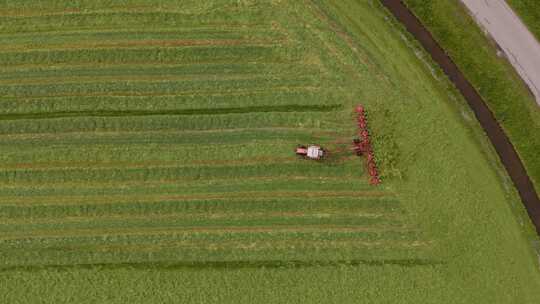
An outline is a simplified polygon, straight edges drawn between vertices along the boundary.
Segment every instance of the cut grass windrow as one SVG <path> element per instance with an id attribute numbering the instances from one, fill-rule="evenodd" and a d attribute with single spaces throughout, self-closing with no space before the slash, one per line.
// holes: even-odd
<path id="1" fill-rule="evenodd" d="M 222 136 L 234 138 L 244 132 L 249 133 L 253 132 L 256 133 L 261 132 L 263 138 L 265 138 L 267 132 L 279 137 L 273 139 L 279 139 L 281 135 L 285 136 L 289 133 L 300 136 L 300 134 L 307 136 L 337 138 L 340 130 L 313 128 L 291 127 L 273 127 L 267 128 L 263 127 L 257 128 L 232 128 L 222 129 L 188 130 L 175 129 L 161 130 L 133 131 L 126 130 L 121 132 L 104 130 L 89 132 L 69 132 L 39 133 L 9 134 L 0 134 L 0 142 L 7 143 L 13 142 L 19 144 L 28 143 L 34 141 L 38 143 L 45 141 L 51 141 L 51 145 L 54 140 L 66 140 L 64 144 L 76 143 L 77 140 L 81 140 L 80 144 L 96 141 L 105 140 L 104 144 L 110 143 L 109 140 L 122 141 L 122 138 L 134 140 L 136 142 L 137 139 L 147 142 L 156 139 L 158 143 L 162 140 L 173 138 L 178 139 L 178 143 L 182 143 L 182 138 L 186 137 L 187 143 L 198 142 L 204 142 L 204 137 L 208 136 L 212 139 Z"/>
<path id="2" fill-rule="evenodd" d="M 17 98 L 0 96 L 0 101 L 4 98 L 3 102 L 9 105 L 15 105 L 15 108 L 20 106 L 24 107 L 24 103 L 27 103 L 59 99 L 64 100 L 67 98 L 79 98 L 83 100 L 87 98 L 147 98 L 151 97 L 162 98 L 169 98 L 196 97 L 205 96 L 209 98 L 226 96 L 235 97 L 256 94 L 265 94 L 274 90 L 277 94 L 301 92 L 312 93 L 322 91 L 322 87 L 305 85 L 287 86 L 278 85 L 274 87 L 270 86 L 265 88 L 253 88 L 249 89 L 245 88 L 232 89 L 225 91 L 216 90 L 186 91 L 164 93 L 158 92 L 124 92 L 102 93 L 100 92 L 83 95 L 79 94 L 73 94 L 53 96 L 37 96 L 21 98 Z M 338 86 L 332 89 L 340 89 Z M 10 113 L 10 110 L 5 111 Z"/>
<path id="3" fill-rule="evenodd" d="M 155 48 L 135 48 L 123 49 L 120 53 L 119 49 L 89 49 L 85 51 L 75 50 L 41 51 L 0 53 L 0 64 L 5 67 L 36 65 L 51 65 L 66 64 L 75 65 L 96 63 L 97 64 L 132 64 L 138 62 L 143 62 L 157 64 L 181 64 L 197 62 L 227 62 L 231 63 L 264 61 L 287 62 L 300 59 L 300 53 L 296 55 L 270 46 L 205 46 L 194 47 L 167 48 L 163 49 Z"/>
<path id="4" fill-rule="evenodd" d="M 137 35 L 137 37 L 170 37 L 171 34 L 175 37 L 200 38 L 221 38 L 226 37 L 231 38 L 236 38 L 250 36 L 273 37 L 282 33 L 266 24 L 231 24 L 228 26 L 215 26 L 193 25 L 189 27 L 153 27 L 149 29 L 148 27 L 112 28 L 105 28 L 101 27 L 94 29 L 47 31 L 42 31 L 38 33 L 27 32 L 5 33 L 0 33 L 0 41 L 12 42 L 16 43 L 21 42 L 48 41 L 63 41 L 64 39 L 87 38 L 85 39 L 102 38 L 112 39 L 116 38 L 121 39 Z"/>
<path id="5" fill-rule="evenodd" d="M 173 94 L 186 91 L 191 92 L 199 90 L 208 91 L 212 90 L 221 91 L 234 90 L 252 88 L 252 89 L 280 86 L 315 86 L 320 84 L 312 78 L 307 76 L 302 78 L 286 77 L 274 78 L 270 75 L 247 75 L 200 75 L 196 77 L 186 78 L 181 78 L 177 80 L 162 80 L 149 78 L 136 81 L 130 80 L 121 80 L 111 81 L 106 79 L 102 82 L 98 79 L 91 82 L 84 83 L 74 83 L 24 84 L 0 85 L 0 92 L 3 96 L 2 99 L 33 97 L 35 98 L 61 96 L 65 97 L 74 96 L 93 96 L 97 94 L 107 94 L 112 95 L 124 92 L 130 92 L 131 95 L 137 96 L 139 92 L 143 96 L 150 92 L 154 95 L 167 94 Z"/>
<path id="6" fill-rule="evenodd" d="M 97 229 L 98 231 L 103 229 L 132 228 L 143 230 L 149 228 L 182 228 L 189 229 L 193 228 L 202 229 L 209 227 L 242 227 L 246 229 L 263 225 L 273 227 L 277 230 L 284 226 L 296 225 L 308 229 L 313 226 L 326 226 L 331 225 L 348 227 L 371 226 L 379 225 L 383 223 L 388 226 L 395 226 L 402 227 L 402 223 L 381 217 L 347 215 L 321 214 L 288 215 L 283 213 L 279 213 L 273 216 L 269 214 L 261 214 L 255 215 L 247 213 L 241 214 L 227 214 L 226 218 L 220 217 L 218 213 L 215 217 L 194 214 L 189 218 L 182 216 L 177 218 L 165 217 L 141 219 L 125 218 L 114 218 L 110 220 L 99 218 L 95 218 L 90 221 L 67 221 L 59 223 L 52 223 L 34 222 L 18 224 L 12 222 L 0 225 L 1 238 L 9 238 L 41 233 L 41 231 L 73 231 L 77 232 L 83 229 Z"/>
<path id="7" fill-rule="evenodd" d="M 167 40 L 159 39 L 141 40 L 111 41 L 90 41 L 83 43 L 72 44 L 68 43 L 64 43 L 56 45 L 49 45 L 45 44 L 31 45 L 13 46 L 9 48 L 6 47 L 0 48 L 0 53 L 27 52 L 50 50 L 51 51 L 64 51 L 69 50 L 86 51 L 92 49 L 96 49 L 100 50 L 107 49 L 113 49 L 117 50 L 133 48 L 169 48 L 188 47 L 211 46 L 277 46 L 284 43 L 285 41 L 245 39 L 214 39 L 198 40 L 194 39 L 174 40 L 171 39 Z"/>
<path id="8" fill-rule="evenodd" d="M 172 27 L 190 27 L 194 25 L 205 26 L 220 26 L 227 27 L 228 25 L 235 26 L 236 23 L 247 24 L 259 24 L 270 23 L 273 19 L 270 12 L 256 11 L 252 14 L 239 14 L 238 12 L 223 10 L 217 10 L 212 12 L 204 14 L 192 14 L 172 11 L 168 12 L 162 11 L 134 11 L 99 13 L 51 15 L 27 17 L 28 18 L 6 17 L 0 17 L 0 33 L 23 33 L 30 32 L 70 30 L 108 28 L 127 28 L 134 27 L 139 28 L 143 26 Z"/>
<path id="9" fill-rule="evenodd" d="M 127 203 L 146 202 L 160 202 L 175 201 L 173 202 L 196 200 L 222 200 L 237 199 L 254 200 L 264 198 L 306 198 L 353 197 L 384 197 L 388 195 L 386 192 L 373 190 L 371 191 L 312 191 L 308 192 L 296 191 L 270 191 L 258 192 L 254 191 L 244 192 L 208 193 L 201 194 L 181 195 L 182 194 L 163 196 L 143 195 L 131 196 L 120 195 L 114 196 L 60 196 L 56 197 L 52 196 L 42 197 L 4 197 L 2 202 L 0 202 L 0 206 L 43 205 L 59 205 L 78 204 L 91 202 L 93 204 L 107 204 L 111 202 L 123 202 Z"/>
<path id="10" fill-rule="evenodd" d="M 62 132 L 46 134 L 47 133 L 7 135 L 0 136 L 0 144 L 5 147 L 26 146 L 45 147 L 43 146 L 91 145 L 95 144 L 97 145 L 122 144 L 124 145 L 151 144 L 236 144 L 257 141 L 268 141 L 272 140 L 285 141 L 309 142 L 319 139 L 333 138 L 340 137 L 334 131 L 318 129 L 286 128 L 254 128 L 252 129 L 232 129 L 197 131 L 173 130 L 132 132 L 128 131 L 124 132 L 84 132 L 62 133 Z"/>
<path id="11" fill-rule="evenodd" d="M 0 99 L 0 115 L 38 113 L 72 112 L 95 111 L 154 111 L 158 108 L 162 111 L 208 109 L 217 109 L 246 107 L 285 106 L 291 105 L 291 101 L 294 101 L 294 106 L 304 106 L 308 107 L 321 106 L 319 100 L 324 102 L 325 106 L 343 106 L 335 100 L 342 100 L 348 97 L 329 93 L 323 90 L 305 90 L 301 89 L 290 90 L 244 91 L 229 91 L 213 95 L 209 95 L 202 91 L 191 95 L 155 96 L 104 96 L 70 97 L 40 98 L 4 100 Z"/>
<path id="12" fill-rule="evenodd" d="M 182 6 L 179 6 L 177 0 L 160 0 L 159 5 L 145 0 L 128 0 L 123 3 L 112 4 L 107 0 L 94 0 L 89 2 L 81 1 L 66 2 L 50 1 L 44 3 L 40 2 L 27 1 L 5 0 L 0 11 L 0 15 L 5 16 L 19 16 L 26 17 L 54 14 L 64 14 L 89 12 L 93 13 L 106 12 L 131 11 L 178 11 L 187 14 L 202 14 L 215 11 L 236 11 L 247 10 L 248 12 L 255 9 L 265 9 L 271 7 L 272 2 L 267 0 L 262 0 L 257 2 L 255 7 L 253 3 L 247 2 L 232 2 L 225 0 L 215 0 L 206 2 L 202 2 L 195 0 L 183 0 Z"/>
<path id="13" fill-rule="evenodd" d="M 158 167 L 197 164 L 203 165 L 222 163 L 226 161 L 237 164 L 242 160 L 250 163 L 266 161 L 270 162 L 283 161 L 290 162 L 297 158 L 288 154 L 295 141 L 276 140 L 265 142 L 261 141 L 247 142 L 241 145 L 227 143 L 203 144 L 198 148 L 191 145 L 171 144 L 152 144 L 148 143 L 134 144 L 127 147 L 119 147 L 113 144 L 103 145 L 88 145 L 74 146 L 70 145 L 46 146 L 37 147 L 32 151 L 17 154 L 16 149 L 8 148 L 0 158 L 4 165 L 0 167 L 0 171 L 18 169 L 42 169 L 67 168 L 83 168 L 87 167 L 98 168 L 126 166 L 131 167 L 154 166 Z M 57 153 L 65 153 L 65 158 L 59 159 Z M 138 158 L 135 162 L 134 157 Z"/>
<path id="14" fill-rule="evenodd" d="M 10 186 L 6 185 L 0 188 L 0 197 L 9 196 L 42 197 L 40 196 L 107 195 L 166 194 L 214 193 L 218 192 L 222 193 L 240 191 L 263 191 L 267 190 L 290 191 L 294 190 L 303 191 L 346 191 L 352 189 L 359 191 L 368 191 L 373 187 L 363 179 L 352 179 L 321 177 L 316 179 L 300 176 L 278 176 L 265 178 L 253 178 L 247 181 L 209 179 L 205 181 L 165 180 L 150 182 L 138 182 L 124 181 L 113 184 L 98 182 L 89 183 L 43 184 L 31 184 Z"/>
<path id="15" fill-rule="evenodd" d="M 39 49 L 50 49 L 52 50 L 95 47 L 101 48 L 107 45 L 127 46 L 144 45 L 155 45 L 160 42 L 164 46 L 224 45 L 255 44 L 271 44 L 281 41 L 285 42 L 283 35 L 279 32 L 270 30 L 266 27 L 258 30 L 254 27 L 248 29 L 240 27 L 234 29 L 196 29 L 191 30 L 170 28 L 161 30 L 157 29 L 134 29 L 114 31 L 115 30 L 60 32 L 49 32 L 36 34 L 16 35 L 12 34 L 4 35 L 0 34 L 0 52 L 11 51 L 25 51 Z"/>
<path id="16" fill-rule="evenodd" d="M 182 64 L 158 65 L 144 64 L 98 65 L 100 66 L 76 65 L 70 66 L 66 65 L 55 67 L 32 67 L 13 69 L 4 69 L 0 75 L 0 84 L 16 83 L 17 80 L 22 83 L 37 84 L 42 83 L 69 82 L 75 80 L 80 80 L 84 82 L 88 82 L 88 78 L 121 78 L 133 77 L 133 79 L 142 78 L 150 79 L 154 76 L 165 76 L 169 77 L 180 76 L 196 77 L 202 75 L 237 74 L 262 74 L 279 76 L 282 75 L 300 75 L 300 73 L 316 72 L 317 70 L 300 62 L 291 62 L 285 63 L 275 62 L 258 62 L 250 64 L 227 63 L 221 62 L 206 63 L 203 62 L 194 64 Z"/>
<path id="17" fill-rule="evenodd" d="M 7 114 L 0 114 L 0 120 L 27 120 L 64 118 L 75 117 L 118 117 L 122 116 L 129 117 L 137 116 L 188 115 L 211 115 L 247 113 L 285 112 L 328 112 L 342 109 L 342 106 L 338 104 L 332 105 L 298 105 L 290 104 L 281 106 L 260 106 L 228 108 L 194 109 L 159 111 L 96 111 L 74 112 L 37 113 L 29 113 L 19 114 L 15 113 Z"/>
<path id="18" fill-rule="evenodd" d="M 36 133 L 103 131 L 120 132 L 171 130 L 197 131 L 222 129 L 255 128 L 290 128 L 294 127 L 324 129 L 332 127 L 337 131 L 344 131 L 337 128 L 336 124 L 339 120 L 343 120 L 343 113 L 333 112 L 261 112 L 257 113 L 216 115 L 186 115 L 182 116 L 172 115 L 155 116 L 107 117 L 78 117 L 37 120 L 18 120 L 0 121 L 0 134 L 12 134 Z M 332 121 L 337 122 L 332 125 Z"/>
<path id="19" fill-rule="evenodd" d="M 154 228 L 148 227 L 140 229 L 128 228 L 102 229 L 84 229 L 60 231 L 61 230 L 40 231 L 14 234 L 10 236 L 0 237 L 0 243 L 4 248 L 0 253 L 9 252 L 10 249 L 24 249 L 53 248 L 64 249 L 82 247 L 89 247 L 93 245 L 101 245 L 114 247 L 119 245 L 132 244 L 146 245 L 184 241 L 202 249 L 217 246 L 221 243 L 230 243 L 236 240 L 240 241 L 247 245 L 251 242 L 263 240 L 277 242 L 285 240 L 290 243 L 302 242 L 309 246 L 309 241 L 326 241 L 329 245 L 333 242 L 346 241 L 351 246 L 355 246 L 355 241 L 361 244 L 360 240 L 373 241 L 396 241 L 400 240 L 413 241 L 418 236 L 417 231 L 404 229 L 406 227 L 370 227 L 339 225 L 315 225 L 313 226 L 234 226 L 182 227 L 166 227 Z M 263 249 L 254 247 L 252 249 Z"/>
<path id="20" fill-rule="evenodd" d="M 222 213 L 217 211 L 212 213 L 202 212 L 159 214 L 135 214 L 92 216 L 65 216 L 61 218 L 32 218 L 30 224 L 26 218 L 11 218 L 4 220 L 0 224 L 0 231 L 25 231 L 43 229 L 47 230 L 54 229 L 88 228 L 99 227 L 103 224 L 119 227 L 124 226 L 128 227 L 141 226 L 156 226 L 162 221 L 169 224 L 181 226 L 185 224 L 184 220 L 191 221 L 191 225 L 207 225 L 216 221 L 228 220 L 243 225 L 242 219 L 248 220 L 247 224 L 256 222 L 265 222 L 266 218 L 272 221 L 278 219 L 290 220 L 299 219 L 315 219 L 338 220 L 343 218 L 346 220 L 342 224 L 347 224 L 349 219 L 392 219 L 391 223 L 395 224 L 399 217 L 387 210 L 380 212 L 376 212 L 372 210 L 364 210 L 358 211 L 331 209 L 311 210 L 307 212 L 301 211 L 282 211 L 269 209 L 268 211 L 249 211 L 233 212 L 226 210 Z M 29 225 L 26 229 L 21 225 Z M 65 227 L 61 226 L 65 223 Z"/>
<path id="21" fill-rule="evenodd" d="M 357 163 L 338 165 L 321 164 L 314 166 L 302 161 L 294 161 L 286 164 L 282 162 L 271 163 L 229 166 L 225 165 L 201 166 L 181 166 L 159 167 L 131 168 L 122 167 L 114 168 L 102 168 L 46 169 L 23 169 L 0 172 L 0 177 L 6 185 L 32 182 L 36 183 L 45 182 L 61 183 L 66 182 L 89 182 L 97 180 L 104 182 L 116 182 L 125 180 L 138 181 L 175 180 L 183 179 L 195 181 L 215 178 L 230 179 L 259 177 L 282 176 L 288 174 L 294 176 L 303 176 L 315 178 L 321 176 L 349 178 L 354 177 L 361 178 L 363 171 L 359 169 Z"/>
<path id="22" fill-rule="evenodd" d="M 162 199 L 146 200 L 137 199 L 116 201 L 113 196 L 107 203 L 97 203 L 91 200 L 79 203 L 71 202 L 40 204 L 38 199 L 36 204 L 0 204 L 0 218 L 20 220 L 26 218 L 36 220 L 40 219 L 79 218 L 95 218 L 111 216 L 164 216 L 180 214 L 192 214 L 196 216 L 217 214 L 268 213 L 274 212 L 291 213 L 295 212 L 320 214 L 329 212 L 344 211 L 352 213 L 392 213 L 397 215 L 403 213 L 398 199 L 391 196 L 354 196 L 304 197 L 300 192 L 298 196 L 276 197 L 251 197 L 220 199 L 173 199 Z M 357 192 L 356 195 L 367 192 Z"/>
<path id="23" fill-rule="evenodd" d="M 317 86 L 321 83 L 312 77 L 306 76 L 301 78 L 287 77 L 274 78 L 270 75 L 225 75 L 219 76 L 201 75 L 192 79 L 162 80 L 149 78 L 136 81 L 125 80 L 111 81 L 104 80 L 103 82 L 96 80 L 86 83 L 32 84 L 0 85 L 0 91 L 3 99 L 57 97 L 84 96 L 146 96 L 175 95 L 181 92 L 185 95 L 189 93 L 193 94 L 199 90 L 209 92 L 209 91 L 222 92 L 232 90 L 254 90 L 275 87 L 298 87 Z"/>

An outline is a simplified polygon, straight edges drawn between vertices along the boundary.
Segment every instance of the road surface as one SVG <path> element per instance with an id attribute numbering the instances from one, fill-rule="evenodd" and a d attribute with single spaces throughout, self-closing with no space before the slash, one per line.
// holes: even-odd
<path id="1" fill-rule="evenodd" d="M 484 30 L 493 38 L 505 54 L 508 59 L 528 86 L 535 97 L 538 104 L 540 105 L 540 44 L 520 19 L 508 5 L 505 0 L 461 0 Z"/>

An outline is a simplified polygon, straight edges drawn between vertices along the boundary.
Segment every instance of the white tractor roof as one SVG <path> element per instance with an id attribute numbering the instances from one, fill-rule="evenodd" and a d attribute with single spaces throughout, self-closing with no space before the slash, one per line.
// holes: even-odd
<path id="1" fill-rule="evenodd" d="M 323 152 L 320 147 L 316 146 L 309 146 L 307 152 L 307 157 L 314 159 L 318 159 L 322 156 Z"/>

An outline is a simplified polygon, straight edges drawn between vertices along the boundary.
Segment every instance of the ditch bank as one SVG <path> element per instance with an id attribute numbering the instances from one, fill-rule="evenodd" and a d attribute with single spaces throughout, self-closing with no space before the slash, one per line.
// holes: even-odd
<path id="1" fill-rule="evenodd" d="M 517 189 L 522 202 L 525 207 L 532 222 L 536 229 L 538 235 L 540 235 L 540 200 L 526 171 L 515 149 L 483 99 L 452 60 L 435 40 L 429 31 L 424 27 L 420 21 L 406 6 L 401 0 L 380 0 L 383 5 L 387 8 L 400 23 L 404 25 L 408 32 L 419 41 L 422 46 L 431 56 L 461 93 L 474 113 L 496 151 L 511 179 Z"/>

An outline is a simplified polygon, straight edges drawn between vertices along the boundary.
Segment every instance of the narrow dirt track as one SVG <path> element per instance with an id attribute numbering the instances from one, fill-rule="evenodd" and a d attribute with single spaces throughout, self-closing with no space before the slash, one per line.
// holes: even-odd
<path id="1" fill-rule="evenodd" d="M 379 0 L 394 16 L 420 43 L 463 95 L 492 143 L 502 162 L 518 191 L 521 199 L 538 234 L 540 235 L 540 200 L 531 182 L 519 157 L 511 143 L 482 98 L 452 60 L 435 40 L 431 34 L 401 0 Z"/>

